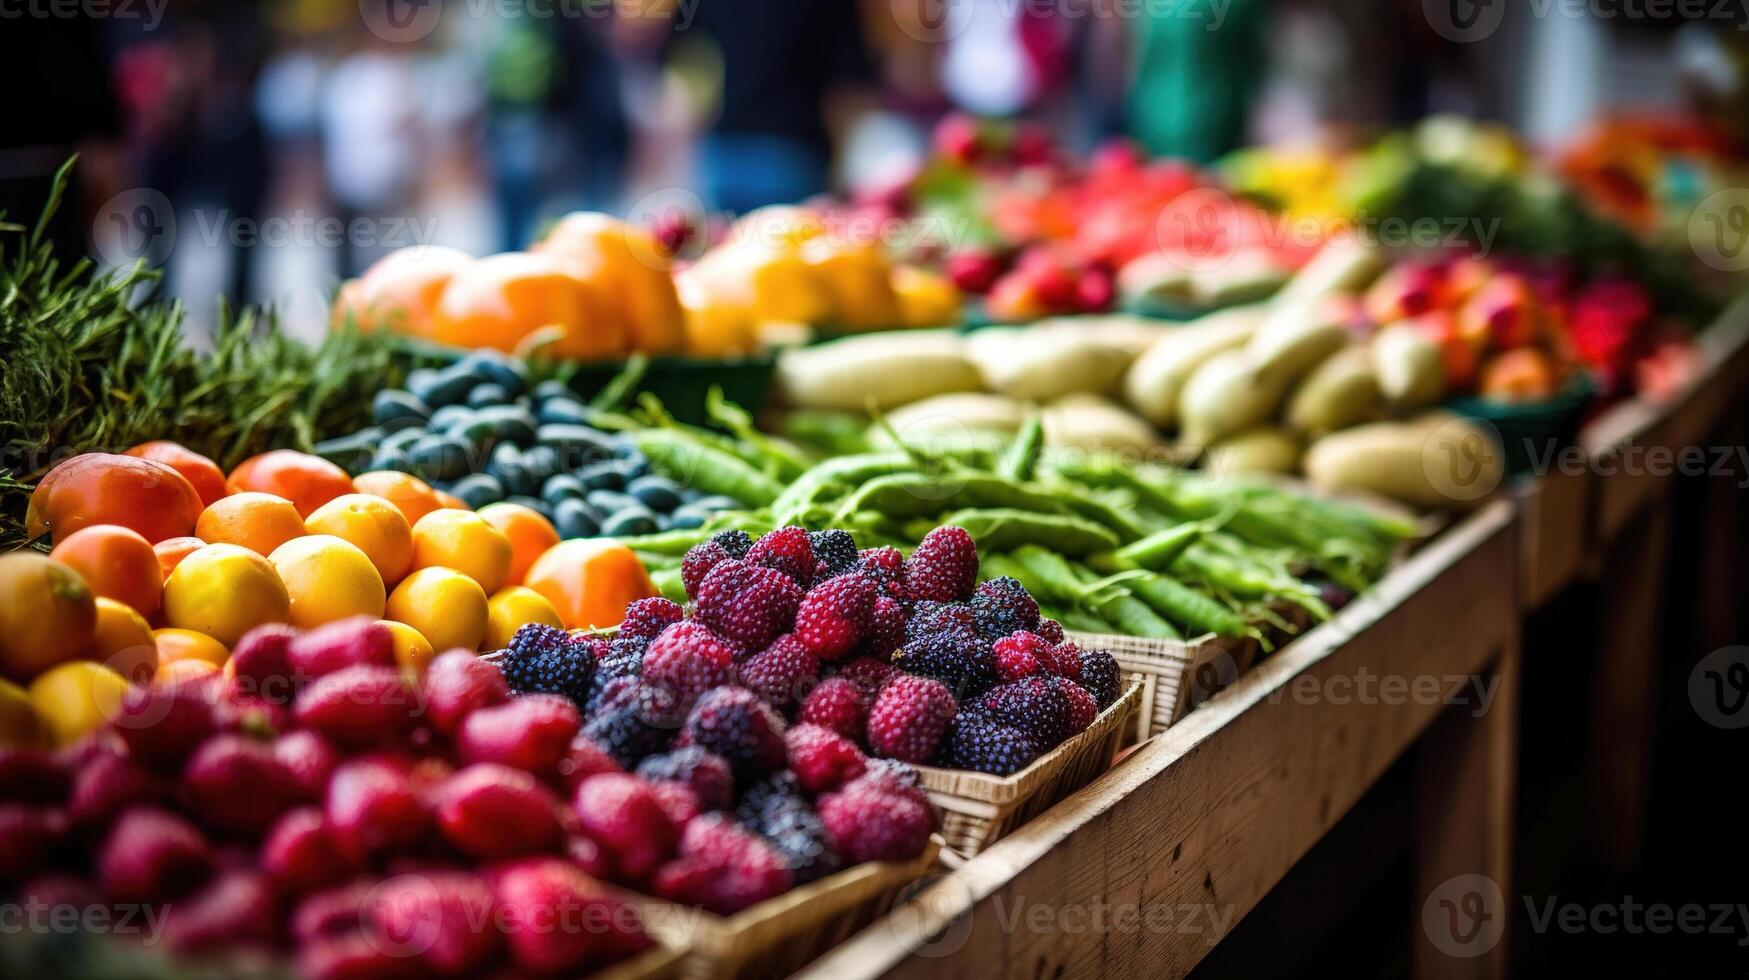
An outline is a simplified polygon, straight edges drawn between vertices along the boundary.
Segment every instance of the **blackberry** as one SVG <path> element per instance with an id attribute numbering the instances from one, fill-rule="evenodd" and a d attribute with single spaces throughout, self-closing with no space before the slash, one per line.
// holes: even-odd
<path id="1" fill-rule="evenodd" d="M 1010 577 L 999 577 L 985 582 L 978 586 L 970 601 L 976 623 L 981 633 L 988 639 L 997 640 L 1019 631 L 1032 631 L 1039 623 L 1040 614 L 1037 602 L 1018 581 Z"/>
<path id="2" fill-rule="evenodd" d="M 697 745 L 721 756 L 730 764 L 738 782 L 744 784 L 783 767 L 786 754 L 783 718 L 751 692 L 740 687 L 722 686 L 706 691 L 697 701 L 687 718 L 678 743 L 681 747 Z"/>
<path id="3" fill-rule="evenodd" d="M 795 804 L 774 809 L 764 820 L 753 828 L 771 844 L 788 864 L 793 880 L 799 885 L 825 877 L 842 867 L 843 861 L 827 842 L 825 827 L 816 811 L 805 801 L 798 800 Z"/>
<path id="4" fill-rule="evenodd" d="M 744 558 L 752 546 L 753 542 L 749 535 L 743 530 L 726 530 L 714 534 L 709 540 L 725 550 L 730 557 L 738 559 Z"/>
<path id="5" fill-rule="evenodd" d="M 642 658 L 649 641 L 620 637 L 610 642 L 607 651 L 597 662 L 591 677 L 586 699 L 583 704 L 586 714 L 593 714 L 601 703 L 604 695 L 614 680 L 627 677 L 635 678 L 640 675 Z"/>
<path id="6" fill-rule="evenodd" d="M 1121 691 L 1122 674 L 1119 665 L 1110 653 L 1101 649 L 1084 649 L 1079 652 L 1080 668 L 1079 683 L 1094 699 L 1100 709 L 1108 707 L 1116 701 Z"/>
<path id="7" fill-rule="evenodd" d="M 651 726 L 642 719 L 635 704 L 625 704 L 596 714 L 583 726 L 582 733 L 595 742 L 623 768 L 630 770 L 645 758 L 662 750 L 668 742 L 672 732 Z"/>
<path id="8" fill-rule="evenodd" d="M 850 533 L 843 530 L 834 529 L 809 533 L 809 540 L 818 565 L 824 567 L 824 577 L 834 577 L 856 569 L 860 556 L 854 539 Z"/>
<path id="9" fill-rule="evenodd" d="M 1023 730 L 1043 751 L 1053 748 L 1074 733 L 1071 721 L 1071 705 L 1061 686 L 1068 682 L 1053 676 L 1032 676 L 998 685 L 984 694 L 977 703 L 995 718 Z"/>
<path id="10" fill-rule="evenodd" d="M 934 678 L 945 684 L 959 697 L 967 697 L 981 693 L 997 682 L 996 665 L 991 643 L 980 636 L 974 627 L 960 624 L 936 633 L 923 635 L 906 643 L 895 659 L 895 665 L 910 673 Z"/>
<path id="11" fill-rule="evenodd" d="M 648 780 L 676 782 L 687 786 L 697 794 L 700 803 L 707 810 L 727 809 L 733 802 L 733 779 L 727 763 L 719 756 L 698 747 L 676 749 L 645 758 L 637 765 L 636 774 Z"/>
<path id="12" fill-rule="evenodd" d="M 930 600 L 922 600 L 913 603 L 904 630 L 904 638 L 906 642 L 947 630 L 957 626 L 976 628 L 975 612 L 968 605 Z"/>
<path id="13" fill-rule="evenodd" d="M 1024 731 L 995 719 L 984 713 L 967 711 L 959 714 L 950 729 L 943 754 L 948 765 L 957 768 L 973 770 L 1000 776 L 1010 775 L 1025 768 L 1040 755 L 1039 748 Z"/>
<path id="14" fill-rule="evenodd" d="M 594 662 L 587 645 L 567 635 L 562 629 L 532 622 L 519 628 L 499 660 L 500 670 L 511 689 L 518 693 L 547 693 L 563 695 L 581 704 L 587 699 Z"/>
<path id="15" fill-rule="evenodd" d="M 754 783 L 743 792 L 736 806 L 736 817 L 750 827 L 759 827 L 783 809 L 798 806 L 807 807 L 807 800 L 794 773 L 788 770 L 781 770 Z"/>

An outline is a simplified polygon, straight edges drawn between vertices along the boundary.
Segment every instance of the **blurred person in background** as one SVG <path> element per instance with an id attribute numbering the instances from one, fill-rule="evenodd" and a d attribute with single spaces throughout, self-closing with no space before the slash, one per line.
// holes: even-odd
<path id="1" fill-rule="evenodd" d="M 1174 3 L 1145 3 L 1133 8 L 1132 79 L 1127 106 L 1128 130 L 1152 154 L 1180 156 L 1201 162 L 1211 161 L 1242 144 L 1266 66 L 1265 29 L 1271 0 L 1229 0 L 1225 5 L 1204 0 L 1185 0 Z"/>
<path id="2" fill-rule="evenodd" d="M 406 209 L 422 160 L 420 110 L 423 95 L 416 72 L 414 45 L 389 41 L 365 30 L 349 34 L 350 49 L 335 62 L 322 92 L 319 114 L 325 179 L 336 215 L 350 230 L 357 220 L 388 215 Z M 341 261 L 342 276 L 357 276 L 375 258 L 375 251 L 348 233 Z"/>

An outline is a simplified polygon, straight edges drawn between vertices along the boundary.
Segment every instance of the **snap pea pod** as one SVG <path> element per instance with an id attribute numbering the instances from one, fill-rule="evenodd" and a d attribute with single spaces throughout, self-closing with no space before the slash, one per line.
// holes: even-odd
<path id="1" fill-rule="evenodd" d="M 1096 570 L 1106 573 L 1138 569 L 1154 571 L 1163 570 L 1203 535 L 1208 526 L 1202 522 L 1188 522 L 1153 534 L 1125 546 L 1114 552 L 1101 553 L 1090 557 L 1087 563 Z"/>
<path id="2" fill-rule="evenodd" d="M 1050 618 L 1056 619 L 1065 629 L 1083 633 L 1108 634 L 1114 632 L 1114 627 L 1103 619 L 1089 612 L 1072 608 L 1056 611 Z"/>
<path id="3" fill-rule="evenodd" d="M 804 473 L 786 488 L 772 504 L 774 513 L 782 515 L 807 507 L 819 499 L 819 494 L 832 484 L 839 483 L 854 487 L 880 476 L 915 469 L 910 458 L 902 452 L 890 451 L 836 457 L 817 464 Z"/>
<path id="4" fill-rule="evenodd" d="M 674 429 L 647 429 L 628 435 L 654 466 L 672 479 L 710 494 L 721 494 L 755 507 L 770 505 L 784 490 L 781 484 L 740 458 Z"/>
<path id="5" fill-rule="evenodd" d="M 840 518 L 861 511 L 872 511 L 890 516 L 913 517 L 933 515 L 951 506 L 966 508 L 1008 508 L 1039 513 L 1061 513 L 1063 508 L 1054 496 L 989 474 L 959 473 L 937 475 L 926 473 L 900 473 L 876 478 L 867 482 L 840 504 L 837 512 Z"/>
<path id="6" fill-rule="evenodd" d="M 1031 479 L 1043 441 L 1042 415 L 1034 410 L 1029 416 L 1021 429 L 998 462 L 996 471 L 998 475 L 1014 481 L 1025 481 Z"/>
<path id="7" fill-rule="evenodd" d="M 1143 602 L 1122 588 L 1089 589 L 1087 579 L 1094 577 L 1090 571 L 1085 577 L 1063 557 L 1036 545 L 1024 545 L 1012 553 L 1016 561 L 1031 571 L 1052 599 L 1066 604 L 1085 605 L 1125 634 L 1159 639 L 1182 639 L 1181 634 L 1168 622 L 1157 615 Z"/>
<path id="8" fill-rule="evenodd" d="M 673 557 L 683 556 L 690 548 L 708 539 L 715 531 L 697 528 L 618 538 L 619 542 L 639 553 Z"/>
<path id="9" fill-rule="evenodd" d="M 767 473 L 787 483 L 801 476 L 809 467 L 809 462 L 798 449 L 784 440 L 766 434 L 758 430 L 751 415 L 744 408 L 729 401 L 724 397 L 720 386 L 713 385 L 707 393 L 706 410 L 712 421 L 726 429 L 761 458 Z"/>
<path id="10" fill-rule="evenodd" d="M 980 549 L 1006 551 L 1025 544 L 1041 545 L 1059 554 L 1077 557 L 1115 548 L 1118 544 L 1117 537 L 1100 525 L 1070 515 L 1038 513 L 1010 508 L 983 508 L 957 511 L 943 518 L 941 524 L 961 527 L 969 533 Z"/>
<path id="11" fill-rule="evenodd" d="M 650 573 L 670 568 L 678 568 L 681 562 L 680 558 L 670 555 L 641 551 L 634 549 L 633 553 Z"/>
<path id="12" fill-rule="evenodd" d="M 1160 575 L 1142 575 L 1126 583 L 1134 593 L 1155 612 L 1174 622 L 1183 624 L 1194 633 L 1213 633 L 1220 636 L 1247 636 L 1253 632 L 1240 616 L 1216 600 L 1199 592 L 1168 576 Z"/>
<path id="13" fill-rule="evenodd" d="M 680 567 L 675 567 L 656 570 L 650 573 L 652 582 L 663 596 L 675 602 L 683 604 L 687 602 L 689 598 L 686 593 Z"/>
<path id="14" fill-rule="evenodd" d="M 1146 526 L 1119 508 L 1103 500 L 1096 494 L 1081 486 L 1056 481 L 1045 484 L 1061 502 L 1067 511 L 1100 524 L 1115 533 L 1123 544 L 1145 537 L 1149 531 Z"/>

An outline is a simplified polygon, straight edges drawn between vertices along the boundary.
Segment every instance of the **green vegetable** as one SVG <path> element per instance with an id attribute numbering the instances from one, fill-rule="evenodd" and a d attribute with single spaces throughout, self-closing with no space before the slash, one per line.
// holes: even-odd
<path id="1" fill-rule="evenodd" d="M 1019 482 L 1031 479 L 1038 456 L 1043 444 L 1044 434 L 1042 415 L 1035 411 L 1028 415 L 1027 420 L 997 464 L 997 475 Z"/>
<path id="2" fill-rule="evenodd" d="M 1112 587 L 1107 583 L 1088 583 L 1094 577 L 1090 571 L 1084 575 L 1062 557 L 1037 545 L 1025 545 L 1015 550 L 1012 555 L 1019 564 L 1029 570 L 1045 594 L 1055 601 L 1071 604 L 1085 604 L 1126 634 L 1161 639 L 1182 639 L 1181 635 L 1172 625 L 1155 614 L 1153 610 L 1122 587 Z"/>
<path id="3" fill-rule="evenodd" d="M 1222 604 L 1170 577 L 1161 575 L 1137 574 L 1125 583 L 1131 591 L 1157 613 L 1198 633 L 1210 633 L 1230 637 L 1254 634 L 1241 617 Z"/>
<path id="4" fill-rule="evenodd" d="M 1080 556 L 1113 549 L 1120 543 L 1113 534 L 1097 524 L 1069 515 L 1038 513 L 1010 508 L 959 510 L 942 519 L 941 524 L 963 527 L 970 534 L 981 550 L 1005 551 L 1025 544 L 1039 544 L 1063 555 Z"/>
<path id="5" fill-rule="evenodd" d="M 783 492 L 783 486 L 740 458 L 699 440 L 688 433 L 673 429 L 647 429 L 630 433 L 629 437 L 655 468 L 684 486 L 689 486 L 710 494 L 721 494 L 756 507 L 768 506 Z"/>
<path id="6" fill-rule="evenodd" d="M 686 603 L 689 599 L 686 593 L 680 567 L 675 567 L 652 570 L 650 574 L 652 582 L 663 596 L 678 603 Z"/>
<path id="7" fill-rule="evenodd" d="M 919 516 L 937 513 L 949 506 L 1006 508 L 1041 513 L 1060 513 L 1063 507 L 1052 495 L 992 475 L 966 471 L 946 473 L 899 473 L 870 480 L 839 505 L 838 515 L 845 516 L 861 511 L 871 511 L 892 516 Z"/>
<path id="8" fill-rule="evenodd" d="M 793 482 L 772 504 L 773 512 L 780 516 L 802 509 L 816 502 L 827 488 L 834 484 L 843 484 L 849 487 L 855 487 L 877 477 L 912 468 L 911 460 L 904 452 L 890 451 L 837 457 L 817 464 Z"/>
<path id="9" fill-rule="evenodd" d="M 1107 573 L 1136 569 L 1156 571 L 1169 567 L 1173 561 L 1201 537 L 1210 526 L 1201 522 L 1190 522 L 1172 527 L 1127 545 L 1113 553 L 1093 556 L 1088 563 L 1096 569 Z"/>
<path id="10" fill-rule="evenodd" d="M 711 419 L 757 452 L 765 464 L 764 469 L 768 474 L 786 482 L 796 479 L 808 469 L 809 462 L 796 448 L 758 431 L 751 415 L 740 406 L 727 401 L 724 397 L 720 386 L 712 385 L 707 394 L 706 409 Z"/>

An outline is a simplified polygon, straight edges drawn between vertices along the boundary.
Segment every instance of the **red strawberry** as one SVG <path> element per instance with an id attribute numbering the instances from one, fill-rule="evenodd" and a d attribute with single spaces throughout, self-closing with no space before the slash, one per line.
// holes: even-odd
<path id="1" fill-rule="evenodd" d="M 495 899 L 492 889 L 480 878 L 464 871 L 433 871 L 398 875 L 381 883 L 363 904 L 367 934 L 396 956 L 416 961 L 443 978 L 475 975 L 497 952 L 503 938 L 492 920 Z"/>
<path id="2" fill-rule="evenodd" d="M 270 746 L 238 735 L 220 734 L 203 743 L 190 758 L 181 775 L 181 790 L 189 807 L 205 824 L 221 831 L 250 835 L 266 830 L 283 811 L 298 802 L 299 796 L 291 771 L 275 755 Z"/>
<path id="3" fill-rule="evenodd" d="M 424 718 L 432 727 L 443 734 L 453 736 L 466 716 L 474 710 L 501 704 L 510 699 L 510 691 L 500 671 L 493 665 L 467 650 L 451 650 L 440 655 L 428 665 L 423 684 Z"/>
<path id="4" fill-rule="evenodd" d="M 700 583 L 696 598 L 696 619 L 714 633 L 744 651 L 761 649 L 792 626 L 802 592 L 793 579 L 781 571 L 745 561 L 730 559 L 716 564 Z"/>
<path id="5" fill-rule="evenodd" d="M 824 680 L 810 692 L 804 700 L 798 716 L 800 721 L 823 726 L 851 740 L 860 742 L 865 737 L 868 699 L 850 680 L 843 677 L 832 677 Z"/>
<path id="6" fill-rule="evenodd" d="M 647 781 L 628 774 L 601 774 L 584 781 L 577 790 L 572 803 L 585 832 L 608 852 L 621 875 L 628 879 L 639 880 L 646 877 L 671 853 L 679 835 Z"/>
<path id="7" fill-rule="evenodd" d="M 561 802 L 529 773 L 501 765 L 486 763 L 467 766 L 437 786 L 430 797 L 439 832 L 452 847 L 471 858 L 492 860 L 549 851 L 561 842 L 563 831 L 556 813 Z"/>
<path id="8" fill-rule="evenodd" d="M 392 744 L 411 729 L 417 705 L 415 693 L 409 690 L 400 669 L 392 666 L 358 664 L 339 668 L 312 681 L 299 694 L 294 709 L 297 722 L 341 744 L 359 746 Z"/>
<path id="9" fill-rule="evenodd" d="M 367 665 L 393 668 L 396 664 L 392 634 L 387 627 L 367 616 L 360 616 L 329 623 L 296 637 L 287 645 L 286 656 L 295 678 L 302 684 L 347 667 Z"/>
<path id="10" fill-rule="evenodd" d="M 41 750 L 30 748 L 0 748 L 0 802 L 57 805 L 66 802 L 73 785 L 69 767 L 64 766 L 49 754 Z"/>
<path id="11" fill-rule="evenodd" d="M 601 773 L 623 771 L 617 761 L 597 742 L 585 735 L 579 734 L 571 742 L 566 755 L 560 762 L 558 768 L 560 779 L 566 790 L 574 792 L 577 785 L 591 776 Z"/>
<path id="12" fill-rule="evenodd" d="M 913 600 L 957 601 L 969 598 L 975 585 L 979 566 L 976 546 L 969 533 L 960 527 L 944 526 L 930 531 L 905 563 L 905 588 L 907 597 Z"/>
<path id="13" fill-rule="evenodd" d="M 608 962 L 644 950 L 650 945 L 634 911 L 603 890 L 597 882 L 568 862 L 554 857 L 523 860 L 497 873 L 494 883 L 497 917 L 503 926 L 506 945 L 516 967 L 535 973 L 578 973 L 588 964 Z"/>
<path id="14" fill-rule="evenodd" d="M 788 576 L 800 587 L 805 589 L 809 586 L 817 561 L 809 534 L 805 528 L 788 526 L 767 533 L 753 543 L 746 556 L 746 562 L 778 570 Z"/>
<path id="15" fill-rule="evenodd" d="M 813 795 L 837 789 L 845 782 L 862 774 L 866 765 L 865 755 L 853 742 L 829 728 L 812 724 L 800 724 L 785 733 L 788 765 L 804 790 Z"/>
<path id="16" fill-rule="evenodd" d="M 199 886 L 214 867 L 214 855 L 204 835 L 188 821 L 165 810 L 149 806 L 134 806 L 120 813 L 94 859 L 98 877 L 110 899 L 116 902 L 158 902 L 176 899 L 190 889 Z"/>
<path id="17" fill-rule="evenodd" d="M 130 756 L 146 766 L 159 769 L 178 768 L 197 745 L 228 725 L 229 709 L 221 703 L 219 691 L 222 680 L 216 675 L 160 685 L 133 686 L 124 694 L 117 710 L 111 718 L 111 726 L 128 746 Z"/>
<path id="18" fill-rule="evenodd" d="M 76 826 L 86 829 L 103 828 L 120 810 L 134 804 L 159 802 L 165 796 L 166 786 L 161 778 L 139 766 L 126 756 L 116 752 L 96 753 L 77 774 L 68 801 L 68 816 Z"/>
<path id="19" fill-rule="evenodd" d="M 870 627 L 874 604 L 878 593 L 875 581 L 853 573 L 826 580 L 813 587 L 802 599 L 797 609 L 794 634 L 805 649 L 822 660 L 837 660 L 854 651 Z"/>
<path id="20" fill-rule="evenodd" d="M 280 704 L 289 703 L 296 692 L 296 683 L 289 654 L 290 646 L 300 632 L 287 624 L 266 624 L 252 629 L 241 638 L 230 654 L 229 689 L 232 693 L 261 699 Z"/>
<path id="21" fill-rule="evenodd" d="M 550 694 L 530 694 L 516 697 L 504 704 L 474 711 L 463 720 L 456 737 L 457 756 L 462 763 L 494 762 L 525 770 L 543 777 L 556 772 L 582 722 L 576 707 L 568 698 Z"/>
<path id="22" fill-rule="evenodd" d="M 721 915 L 729 915 L 787 891 L 792 881 L 786 860 L 765 840 L 741 827 L 725 814 L 709 814 L 689 823 L 681 841 L 681 857 L 663 866 L 653 880 L 653 891 L 675 902 L 699 906 Z"/>
<path id="23" fill-rule="evenodd" d="M 202 889 L 188 898 L 169 907 L 165 935 L 172 949 L 188 953 L 242 947 L 265 949 L 277 942 L 279 919 L 279 901 L 272 882 L 266 875 L 254 870 L 238 869 L 222 872 Z"/>
<path id="24" fill-rule="evenodd" d="M 0 881 L 11 882 L 32 874 L 49 863 L 67 836 L 68 822 L 65 814 L 60 810 L 14 803 L 0 803 Z"/>
<path id="25" fill-rule="evenodd" d="M 910 763 L 925 763 L 934 758 L 957 710 L 957 705 L 950 690 L 938 680 L 913 675 L 900 675 L 890 680 L 881 690 L 869 712 L 868 725 L 868 744 L 876 754 Z"/>
<path id="26" fill-rule="evenodd" d="M 302 799 L 314 801 L 321 800 L 325 794 L 333 770 L 340 762 L 340 754 L 326 739 L 312 731 L 302 730 L 280 735 L 273 743 L 273 753 L 286 768 Z"/>
<path id="27" fill-rule="evenodd" d="M 336 884 L 358 870 L 358 862 L 340 850 L 338 838 L 329 830 L 321 810 L 315 807 L 301 807 L 286 812 L 265 835 L 258 862 L 287 892 L 302 893 Z"/>
<path id="28" fill-rule="evenodd" d="M 428 828 L 429 816 L 414 779 L 411 765 L 404 760 L 389 756 L 368 756 L 343 763 L 332 773 L 324 810 L 326 822 L 336 836 L 342 851 L 356 857 L 378 857 L 404 851 L 418 844 Z"/>

